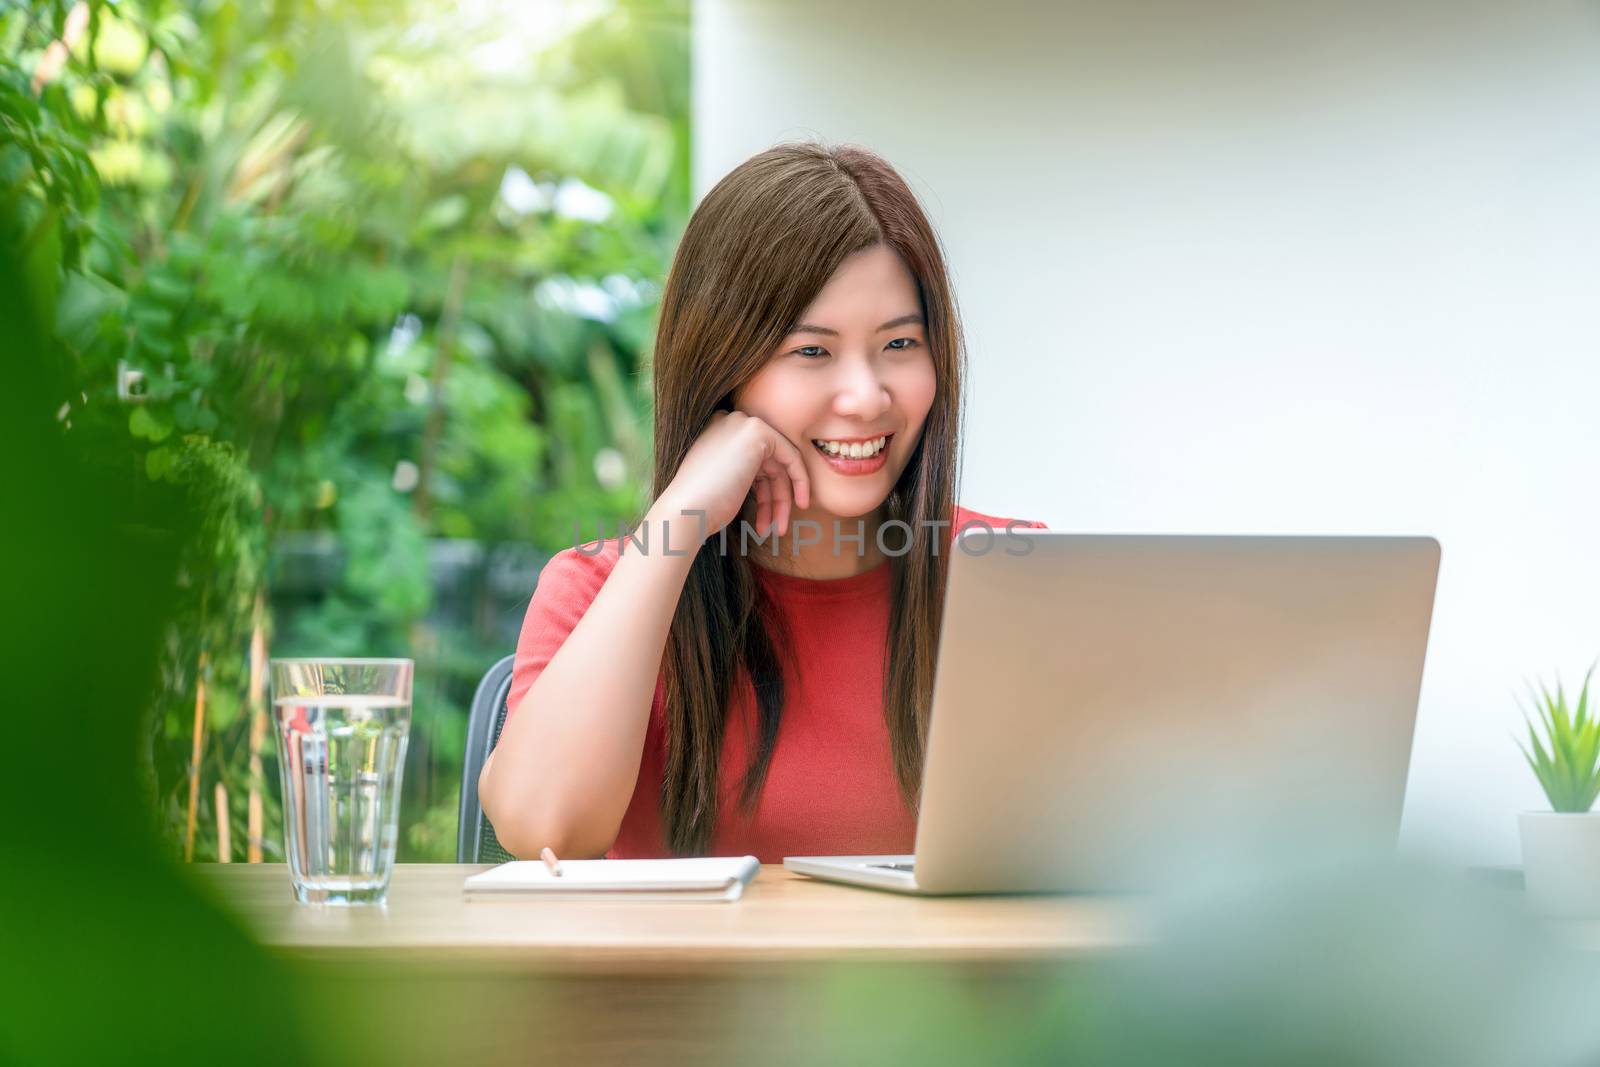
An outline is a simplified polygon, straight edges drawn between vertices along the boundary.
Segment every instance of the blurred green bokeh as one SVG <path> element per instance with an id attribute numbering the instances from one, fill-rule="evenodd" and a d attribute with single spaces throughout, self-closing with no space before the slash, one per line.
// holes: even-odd
<path id="1" fill-rule="evenodd" d="M 161 686 L 153 707 L 143 709 L 146 804 L 176 855 L 214 860 L 225 821 L 233 860 L 281 856 L 274 746 L 251 660 L 274 655 L 411 655 L 419 664 L 399 859 L 452 860 L 466 707 L 481 672 L 510 649 L 540 563 L 574 534 L 634 515 L 649 468 L 648 355 L 658 288 L 688 209 L 688 17 L 686 0 L 593 3 L 127 0 L 0 6 L 0 192 L 12 220 L 30 306 L 56 345 L 51 411 L 75 453 L 113 463 L 135 481 L 181 489 L 199 508 L 197 532 L 180 547 L 176 610 L 160 641 Z"/>

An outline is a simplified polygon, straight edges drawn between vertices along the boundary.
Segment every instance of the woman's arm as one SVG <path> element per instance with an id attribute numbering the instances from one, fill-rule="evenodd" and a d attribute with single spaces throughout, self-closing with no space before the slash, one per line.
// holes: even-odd
<path id="1" fill-rule="evenodd" d="M 796 447 L 764 421 L 738 412 L 717 413 L 689 451 L 672 482 L 644 518 L 651 546 L 665 545 L 663 523 L 670 521 L 672 545 L 688 549 L 683 555 L 624 550 L 589 607 L 512 712 L 479 778 L 480 801 L 502 845 L 518 857 L 533 857 L 546 845 L 560 856 L 600 856 L 613 844 L 637 782 L 652 701 L 667 637 L 698 544 L 695 511 L 703 513 L 705 537 L 717 532 L 736 516 L 754 484 L 762 501 L 757 526 L 786 531 L 791 501 L 805 508 L 810 498 L 803 461 Z"/>
<path id="2" fill-rule="evenodd" d="M 693 556 L 663 554 L 662 517 L 654 507 L 644 520 L 652 552 L 624 551 L 582 618 L 512 712 L 478 782 L 481 802 L 501 844 L 516 857 L 534 857 L 546 845 L 561 857 L 601 856 L 613 842 L 636 784 L 652 700 L 667 636 Z M 680 518 L 671 523 L 674 546 L 683 546 L 694 523 Z"/>

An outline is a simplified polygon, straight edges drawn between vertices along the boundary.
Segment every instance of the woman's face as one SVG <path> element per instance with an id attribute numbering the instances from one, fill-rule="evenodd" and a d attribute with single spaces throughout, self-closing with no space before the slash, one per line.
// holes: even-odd
<path id="1" fill-rule="evenodd" d="M 881 243 L 846 258 L 762 369 L 732 394 L 735 408 L 770 423 L 802 452 L 812 484 L 809 512 L 848 518 L 869 514 L 885 500 L 914 450 L 936 392 L 936 379 L 915 279 L 893 248 Z M 888 441 L 876 452 L 878 437 Z"/>

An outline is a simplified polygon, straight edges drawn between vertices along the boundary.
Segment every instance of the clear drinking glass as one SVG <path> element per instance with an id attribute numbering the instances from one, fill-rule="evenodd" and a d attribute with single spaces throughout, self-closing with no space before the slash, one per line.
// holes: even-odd
<path id="1" fill-rule="evenodd" d="M 383 902 L 391 876 L 397 839 L 400 791 L 411 716 L 413 662 L 408 659 L 279 659 L 271 661 L 271 687 L 282 786 L 286 850 L 295 898 L 304 903 L 354 904 Z"/>

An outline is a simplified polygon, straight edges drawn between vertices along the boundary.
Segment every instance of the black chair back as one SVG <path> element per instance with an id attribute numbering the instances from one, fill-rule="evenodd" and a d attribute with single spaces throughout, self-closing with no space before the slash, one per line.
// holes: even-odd
<path id="1" fill-rule="evenodd" d="M 483 814 L 478 792 L 478 780 L 483 766 L 498 740 L 507 715 L 507 698 L 512 680 L 513 656 L 506 656 L 489 669 L 478 686 L 470 708 L 460 796 L 457 859 L 458 863 L 498 863 L 515 859 L 499 843 L 492 826 Z"/>

